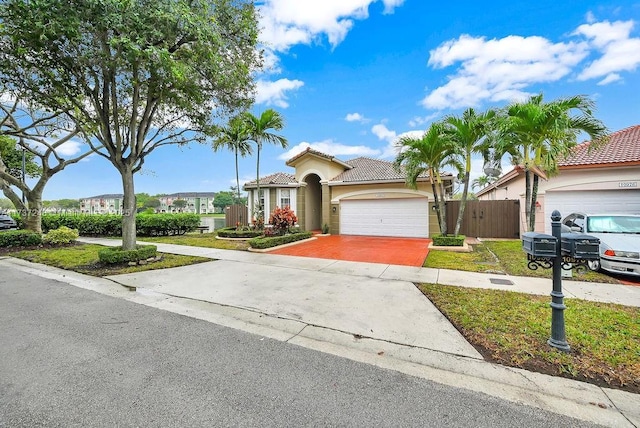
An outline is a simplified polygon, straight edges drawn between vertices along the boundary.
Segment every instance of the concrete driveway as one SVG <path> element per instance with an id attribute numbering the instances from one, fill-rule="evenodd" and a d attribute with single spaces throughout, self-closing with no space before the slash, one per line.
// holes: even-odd
<path id="1" fill-rule="evenodd" d="M 314 240 L 271 251 L 271 254 L 308 257 L 348 261 L 376 263 L 421 267 L 424 263 L 429 251 L 428 246 L 431 240 L 418 238 L 379 237 L 343 235 L 332 235 L 328 236 L 319 236 Z"/>

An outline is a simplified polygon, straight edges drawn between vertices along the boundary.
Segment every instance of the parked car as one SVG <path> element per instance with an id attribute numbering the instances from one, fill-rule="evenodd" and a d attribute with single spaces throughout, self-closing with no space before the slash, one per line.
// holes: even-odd
<path id="1" fill-rule="evenodd" d="M 573 232 L 579 232 L 594 236 L 600 239 L 600 260 L 589 262 L 589 267 L 593 270 L 602 269 L 609 272 L 640 276 L 640 215 L 620 214 L 597 214 L 573 213 L 562 219 L 563 230 L 569 229 Z"/>
<path id="2" fill-rule="evenodd" d="M 15 220 L 10 216 L 8 214 L 0 213 L 0 231 L 5 230 L 12 230 L 17 229 L 17 224 Z"/>

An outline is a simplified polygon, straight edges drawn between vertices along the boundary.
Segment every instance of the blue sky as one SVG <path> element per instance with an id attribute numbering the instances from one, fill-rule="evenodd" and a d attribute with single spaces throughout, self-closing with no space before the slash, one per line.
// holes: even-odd
<path id="1" fill-rule="evenodd" d="M 432 121 L 470 106 L 480 109 L 504 106 L 511 101 L 542 92 L 547 100 L 577 94 L 589 95 L 597 104 L 596 114 L 612 132 L 640 122 L 640 1 L 595 1 L 479 2 L 475 1 L 435 2 L 420 0 L 260 0 L 262 34 L 268 68 L 256 77 L 258 89 L 254 114 L 270 107 L 281 111 L 287 124 L 282 133 L 289 141 L 289 149 L 265 146 L 261 154 L 261 176 L 279 171 L 292 172 L 284 161 L 309 146 L 345 160 L 361 156 L 393 160 L 393 142 L 401 135 L 426 129 Z M 214 153 L 209 146 L 192 145 L 188 148 L 161 147 L 147 158 L 143 172 L 136 177 L 136 192 L 161 193 L 228 190 L 236 181 L 233 154 L 226 152 Z M 44 193 L 44 199 L 76 198 L 123 191 L 119 175 L 109 162 L 95 155 L 53 177 Z M 241 181 L 256 179 L 255 156 L 239 160 Z M 480 159 L 474 163 L 473 177 L 482 175 Z"/>

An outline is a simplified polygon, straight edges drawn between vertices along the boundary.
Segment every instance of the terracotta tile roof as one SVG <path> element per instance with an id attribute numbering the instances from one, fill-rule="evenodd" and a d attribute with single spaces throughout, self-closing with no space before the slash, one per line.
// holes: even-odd
<path id="1" fill-rule="evenodd" d="M 315 150 L 311 149 L 311 147 L 307 147 L 306 150 L 305 150 L 291 158 L 286 162 L 287 164 L 296 160 L 308 153 L 312 154 L 329 159 L 330 160 L 334 158 L 334 157 Z"/>
<path id="2" fill-rule="evenodd" d="M 333 182 L 357 182 L 394 180 L 405 180 L 405 175 L 401 172 L 397 172 L 394 168 L 391 162 L 363 157 L 359 157 L 345 162 L 347 164 L 352 166 L 352 168 L 343 172 L 331 180 Z M 427 173 L 420 177 L 427 178 Z"/>
<path id="3" fill-rule="evenodd" d="M 293 183 L 298 183 L 294 175 L 286 173 L 278 172 L 265 177 L 260 178 L 260 186 L 277 185 L 285 185 Z M 243 187 L 256 187 L 256 180 L 246 183 Z"/>
<path id="4" fill-rule="evenodd" d="M 636 125 L 610 134 L 609 142 L 605 145 L 599 148 L 589 151 L 590 141 L 580 144 L 573 148 L 573 153 L 564 160 L 557 164 L 561 167 L 586 166 L 591 166 L 632 163 L 640 163 L 640 125 Z"/>

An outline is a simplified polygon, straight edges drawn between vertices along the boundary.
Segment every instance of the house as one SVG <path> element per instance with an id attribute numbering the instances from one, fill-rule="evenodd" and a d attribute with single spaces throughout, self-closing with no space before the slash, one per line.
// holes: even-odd
<path id="1" fill-rule="evenodd" d="M 213 203 L 216 195 L 214 192 L 180 192 L 162 196 L 158 198 L 161 204 L 158 208 L 158 212 L 177 212 L 203 214 L 215 213 L 215 208 Z M 178 200 L 182 200 L 186 201 L 186 205 L 183 207 L 178 207 L 174 206 L 174 202 Z"/>
<path id="2" fill-rule="evenodd" d="M 604 145 L 590 150 L 590 141 L 574 146 L 570 155 L 558 163 L 559 167 L 559 175 L 540 179 L 536 207 L 536 231 L 544 231 L 550 233 L 550 217 L 553 210 L 558 210 L 563 217 L 575 211 L 592 212 L 640 213 L 640 124 L 610 134 L 609 141 Z M 525 231 L 525 184 L 524 171 L 521 166 L 517 166 L 492 184 L 479 191 L 476 195 L 481 200 L 512 199 L 520 200 L 521 217 L 521 230 Z"/>
<path id="3" fill-rule="evenodd" d="M 294 168 L 294 173 L 276 173 L 260 179 L 260 203 L 264 208 L 265 222 L 275 207 L 289 206 L 297 215 L 299 225 L 305 230 L 319 230 L 326 224 L 332 234 L 411 237 L 427 237 L 439 231 L 436 213 L 432 208 L 434 199 L 428 176 L 419 177 L 417 190 L 406 187 L 404 174 L 396 171 L 391 162 L 361 157 L 347 161 L 307 148 L 308 149 L 288 160 L 285 165 Z M 244 184 L 244 190 L 248 192 L 249 212 L 255 217 L 258 198 L 256 181 Z M 453 176 L 447 173 L 444 177 L 448 193 L 452 191 Z"/>
<path id="4" fill-rule="evenodd" d="M 123 202 L 123 194 L 104 194 L 80 199 L 80 209 L 81 213 L 94 214 L 120 214 Z"/>

